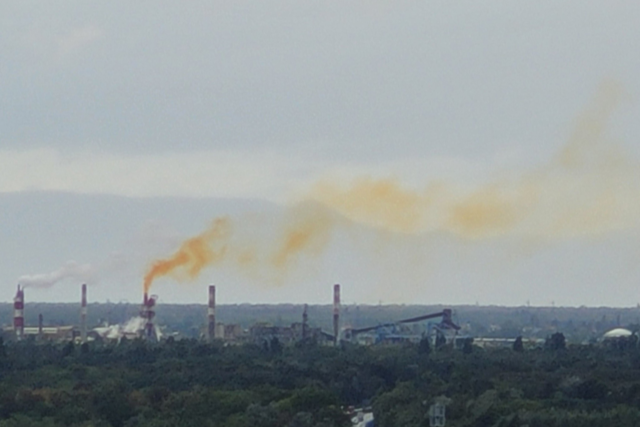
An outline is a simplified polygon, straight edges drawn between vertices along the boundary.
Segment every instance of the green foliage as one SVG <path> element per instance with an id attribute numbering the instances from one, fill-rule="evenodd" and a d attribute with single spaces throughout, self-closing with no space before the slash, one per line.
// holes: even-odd
<path id="1" fill-rule="evenodd" d="M 545 348 L 555 351 L 562 350 L 566 350 L 566 340 L 564 334 L 560 333 L 561 332 L 556 332 L 547 339 L 545 343 Z"/>
<path id="2" fill-rule="evenodd" d="M 517 337 L 514 342 L 512 348 L 514 352 L 521 353 L 524 351 L 522 336 L 517 336 Z"/>
<path id="3" fill-rule="evenodd" d="M 456 351 L 447 346 L 433 352 L 425 344 L 363 347 L 347 345 L 341 348 L 325 347 L 313 343 L 291 346 L 270 342 L 267 351 L 256 345 L 228 346 L 201 343 L 195 340 L 176 340 L 155 346 L 135 339 L 119 345 L 92 343 L 79 347 L 25 342 L 4 344 L 5 353 L 0 364 L 0 426 L 145 427 L 198 426 L 252 427 L 257 426 L 300 427 L 345 427 L 350 424 L 343 407 L 371 404 L 376 415 L 376 426 L 427 426 L 427 410 L 435 401 L 446 402 L 447 425 L 455 426 L 623 426 L 640 425 L 640 351 L 637 346 L 613 347 L 565 347 L 560 338 L 551 336 L 547 348 L 554 351 L 531 350 L 513 351 L 507 349 Z"/>
<path id="4" fill-rule="evenodd" d="M 431 345 L 428 337 L 425 337 L 420 340 L 418 349 L 421 355 L 422 354 L 427 355 L 431 353 Z"/>
<path id="5" fill-rule="evenodd" d="M 397 385 L 393 390 L 382 394 L 373 402 L 373 409 L 377 415 L 376 420 L 376 425 L 383 427 L 406 427 L 419 426 L 425 417 L 426 409 L 419 398 L 419 394 L 414 385 L 410 382 L 405 382 Z"/>
<path id="6" fill-rule="evenodd" d="M 462 350 L 464 354 L 471 354 L 473 351 L 473 338 L 470 337 L 463 340 L 463 346 Z"/>

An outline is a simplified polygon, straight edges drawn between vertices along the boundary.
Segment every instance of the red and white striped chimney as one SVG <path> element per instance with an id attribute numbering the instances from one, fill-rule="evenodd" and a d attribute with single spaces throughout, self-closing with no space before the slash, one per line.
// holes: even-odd
<path id="1" fill-rule="evenodd" d="M 87 334 L 86 320 L 87 314 L 87 285 L 83 284 L 81 288 L 81 301 L 80 322 L 80 326 L 81 342 L 84 343 L 86 342 Z"/>
<path id="2" fill-rule="evenodd" d="M 155 297 L 153 296 L 149 297 L 145 291 L 143 299 L 143 304 L 141 312 L 141 316 L 146 320 L 144 327 L 144 335 L 147 340 L 154 340 L 156 339 L 153 320 L 155 313 L 154 307 L 155 303 Z"/>
<path id="3" fill-rule="evenodd" d="M 16 340 L 22 340 L 24 336 L 24 290 L 18 284 L 16 295 L 14 299 L 14 314 L 13 323 Z"/>
<path id="4" fill-rule="evenodd" d="M 212 342 L 215 338 L 215 330 L 216 326 L 215 309 L 216 304 L 215 293 L 215 286 L 211 285 L 208 289 L 208 310 L 207 315 L 208 319 L 207 338 L 208 342 Z"/>
<path id="5" fill-rule="evenodd" d="M 339 340 L 339 325 L 340 303 L 340 287 L 339 283 L 334 285 L 333 306 L 333 319 L 334 341 L 334 345 L 337 345 Z"/>

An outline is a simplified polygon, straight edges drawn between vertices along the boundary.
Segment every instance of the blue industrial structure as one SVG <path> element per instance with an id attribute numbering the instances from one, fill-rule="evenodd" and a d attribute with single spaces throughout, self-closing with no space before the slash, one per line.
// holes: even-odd
<path id="1" fill-rule="evenodd" d="M 435 341 L 439 337 L 446 339 L 446 335 L 452 331 L 456 334 L 460 327 L 452 321 L 452 309 L 445 309 L 440 312 L 420 316 L 389 323 L 381 324 L 374 326 L 352 329 L 346 329 L 344 332 L 344 339 L 352 341 L 367 344 L 410 342 L 417 342 L 425 338 Z M 428 322 L 427 326 L 414 324 L 435 318 L 441 318 L 440 322 Z"/>

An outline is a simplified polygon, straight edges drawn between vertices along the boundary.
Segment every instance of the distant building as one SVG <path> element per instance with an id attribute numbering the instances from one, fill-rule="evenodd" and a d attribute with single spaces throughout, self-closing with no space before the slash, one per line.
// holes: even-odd
<path id="1" fill-rule="evenodd" d="M 375 423 L 374 417 L 373 413 L 370 408 L 360 408 L 356 409 L 351 409 L 348 414 L 350 416 L 353 427 L 374 427 Z"/>
<path id="2" fill-rule="evenodd" d="M 23 340 L 32 339 L 37 340 L 58 342 L 63 341 L 71 341 L 77 336 L 79 336 L 79 332 L 72 326 L 58 326 L 54 327 L 42 327 L 41 329 L 38 327 L 23 327 Z M 15 339 L 15 332 L 13 326 L 3 327 L 3 336 L 10 340 Z"/>
<path id="3" fill-rule="evenodd" d="M 306 339 L 315 340 L 320 343 L 328 342 L 328 340 L 332 340 L 333 336 L 325 333 L 319 328 L 314 328 L 304 327 L 302 323 L 293 323 L 290 327 L 282 326 L 275 326 L 268 323 L 255 323 L 249 330 L 248 339 L 257 344 L 276 339 L 282 344 L 289 344 Z"/>
<path id="4" fill-rule="evenodd" d="M 215 335 L 214 335 L 216 339 L 222 339 L 228 341 L 236 341 L 244 338 L 245 332 L 239 324 L 232 324 L 216 323 L 215 328 Z"/>
<path id="5" fill-rule="evenodd" d="M 634 333 L 627 329 L 623 328 L 615 328 L 605 333 L 602 337 L 601 342 L 603 345 L 618 348 L 633 348 L 637 347 L 638 341 L 638 336 Z"/>
<path id="6" fill-rule="evenodd" d="M 603 340 L 615 339 L 624 338 L 628 338 L 632 336 L 633 334 L 630 330 L 623 328 L 615 328 L 605 333 L 602 337 Z"/>
<path id="7" fill-rule="evenodd" d="M 485 348 L 508 348 L 512 347 L 516 339 L 514 338 L 486 338 L 480 337 L 473 339 L 473 345 L 478 347 Z M 545 341 L 546 340 L 537 338 L 523 338 L 522 341 L 525 348 L 531 348 L 543 346 Z"/>

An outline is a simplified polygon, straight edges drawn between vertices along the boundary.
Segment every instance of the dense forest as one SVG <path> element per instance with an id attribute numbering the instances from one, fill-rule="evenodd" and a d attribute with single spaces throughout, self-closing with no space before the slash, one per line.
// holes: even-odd
<path id="1" fill-rule="evenodd" d="M 237 346 L 186 339 L 153 344 L 140 340 L 122 341 L 119 345 L 95 342 L 81 345 L 31 342 L 3 343 L 0 347 L 0 427 L 61 426 L 90 427 L 167 427 L 171 426 L 288 427 L 338 427 L 351 425 L 344 409 L 351 405 L 372 405 L 378 427 L 428 426 L 428 406 L 437 401 L 446 405 L 447 426 L 548 427 L 597 426 L 638 426 L 640 421 L 640 352 L 635 341 L 623 341 L 607 346 L 570 346 L 560 333 L 551 335 L 543 349 L 524 349 L 516 342 L 512 348 L 485 350 L 473 346 L 470 340 L 459 351 L 444 345 L 436 349 L 427 341 L 411 344 L 363 347 L 345 344 L 337 348 L 319 345 L 311 341 L 284 346 L 275 340 Z"/>

